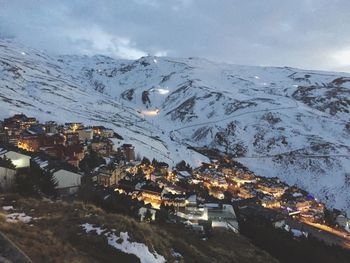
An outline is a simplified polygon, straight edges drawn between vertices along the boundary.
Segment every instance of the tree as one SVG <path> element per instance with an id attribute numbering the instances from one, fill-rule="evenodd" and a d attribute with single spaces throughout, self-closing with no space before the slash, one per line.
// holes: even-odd
<path id="1" fill-rule="evenodd" d="M 34 186 L 34 183 L 32 177 L 28 174 L 17 174 L 15 179 L 17 191 L 22 195 L 37 196 L 38 196 L 38 194 Z"/>
<path id="2" fill-rule="evenodd" d="M 102 164 L 105 164 L 105 160 L 94 151 L 92 149 L 89 154 L 85 155 L 83 159 L 80 161 L 79 166 L 80 169 L 85 172 L 89 172 L 95 168 Z"/>
<path id="3" fill-rule="evenodd" d="M 147 209 L 144 215 L 143 221 L 147 222 L 151 222 L 152 220 L 152 211 L 151 213 L 150 209 Z"/>
<path id="4" fill-rule="evenodd" d="M 149 159 L 145 157 L 144 156 L 141 162 L 142 165 L 150 165 L 151 163 Z"/>
<path id="5" fill-rule="evenodd" d="M 40 168 L 40 166 L 34 163 L 31 167 L 30 172 L 30 176 L 32 177 L 34 185 L 35 185 L 40 192 L 46 195 L 51 196 L 55 196 L 57 195 L 57 191 L 56 186 L 57 188 L 57 183 L 53 176 L 49 171 L 45 171 Z"/>
<path id="6" fill-rule="evenodd" d="M 2 159 L 0 156 L 0 166 L 11 169 L 15 169 L 15 165 L 12 162 L 10 158 L 9 160 L 6 156 L 6 154 Z"/>
<path id="7" fill-rule="evenodd" d="M 159 222 L 166 222 L 169 218 L 169 213 L 167 207 L 163 204 L 162 203 L 158 212 L 157 210 L 156 216 L 156 220 Z"/>
<path id="8" fill-rule="evenodd" d="M 57 188 L 58 184 L 56 180 L 51 172 L 45 171 L 44 172 L 40 174 L 38 185 L 39 185 L 39 189 L 45 194 L 52 197 L 56 197 L 58 195 L 58 191 Z"/>
<path id="9" fill-rule="evenodd" d="M 152 164 L 155 168 L 156 167 L 158 166 L 158 162 L 154 157 L 152 160 Z"/>
<path id="10" fill-rule="evenodd" d="M 57 183 L 53 176 L 50 172 L 42 170 L 38 164 L 33 163 L 30 170 L 29 174 L 17 175 L 16 180 L 17 188 L 20 194 L 28 195 L 33 196 L 38 196 L 45 195 L 51 197 L 56 197 L 58 193 L 57 188 Z"/>
<path id="11" fill-rule="evenodd" d="M 192 169 L 190 165 L 183 160 L 181 161 L 180 162 L 176 164 L 176 169 L 180 171 L 188 171 L 190 174 L 192 171 Z"/>

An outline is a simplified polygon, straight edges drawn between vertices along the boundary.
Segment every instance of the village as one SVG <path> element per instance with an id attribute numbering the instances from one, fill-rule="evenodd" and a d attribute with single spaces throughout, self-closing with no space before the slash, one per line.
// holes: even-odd
<path id="1" fill-rule="evenodd" d="M 317 229 L 314 234 L 327 243 L 328 238 L 323 237 L 321 231 L 325 231 L 344 238 L 349 242 L 350 222 L 345 213 L 334 209 L 330 210 L 313 196 L 307 192 L 295 186 L 290 186 L 278 179 L 258 176 L 242 165 L 229 158 L 223 156 L 195 168 L 190 167 L 184 160 L 172 167 L 160 160 L 141 158 L 132 144 L 122 143 L 123 138 L 113 130 L 102 126 L 84 126 L 83 122 L 59 124 L 52 121 L 41 123 L 35 118 L 19 113 L 0 122 L 0 187 L 2 192 L 14 191 L 21 178 L 29 177 L 32 171 L 41 171 L 54 180 L 55 198 L 73 200 L 79 196 L 85 196 L 84 200 L 91 200 L 108 208 L 115 207 L 133 215 L 142 221 L 162 220 L 168 223 L 180 223 L 195 232 L 203 234 L 210 228 L 223 228 L 236 233 L 240 231 L 239 220 L 250 217 L 263 218 L 267 220 L 275 227 L 291 233 L 296 237 L 307 236 L 309 228 Z M 44 196 L 51 196 L 49 191 L 39 189 Z M 348 248 L 348 242 L 343 246 Z"/>

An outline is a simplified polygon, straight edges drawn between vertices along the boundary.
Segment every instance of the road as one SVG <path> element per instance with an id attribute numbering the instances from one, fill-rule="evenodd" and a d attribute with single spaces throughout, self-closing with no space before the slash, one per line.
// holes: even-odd
<path id="1" fill-rule="evenodd" d="M 335 244 L 350 250 L 350 234 L 344 231 L 340 231 L 332 228 L 325 225 L 309 222 L 305 220 L 300 219 L 296 220 L 287 217 L 286 222 L 291 228 L 295 228 L 305 232 L 307 232 L 316 238 L 323 241 L 328 244 L 331 245 Z"/>

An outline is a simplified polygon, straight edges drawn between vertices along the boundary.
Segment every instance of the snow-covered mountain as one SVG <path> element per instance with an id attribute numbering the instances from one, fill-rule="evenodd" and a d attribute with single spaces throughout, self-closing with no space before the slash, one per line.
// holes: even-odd
<path id="1" fill-rule="evenodd" d="M 208 146 L 231 154 L 258 174 L 265 176 L 277 176 L 292 184 L 296 184 L 313 193 L 327 204 L 350 211 L 350 74 L 312 71 L 289 68 L 257 67 L 220 64 L 197 58 L 143 57 L 136 61 L 118 60 L 103 56 L 68 56 L 52 57 L 8 40 L 0 40 L 0 81 L 1 117 L 20 112 L 36 116 L 42 120 L 77 121 L 88 123 L 99 123 L 113 128 L 127 140 L 135 144 L 141 154 L 173 163 L 183 159 L 193 164 L 198 164 L 206 158 L 190 150 L 187 146 Z"/>

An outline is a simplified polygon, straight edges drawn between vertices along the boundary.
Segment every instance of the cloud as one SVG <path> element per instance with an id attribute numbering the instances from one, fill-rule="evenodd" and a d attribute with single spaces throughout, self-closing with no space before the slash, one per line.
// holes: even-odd
<path id="1" fill-rule="evenodd" d="M 350 0 L 335 0 L 330 3 L 328 0 L 252 0 L 248 1 L 234 0 L 122 0 L 115 1 L 109 0 L 94 1 L 90 0 L 0 0 L 0 35 L 13 36 L 28 45 L 54 53 L 75 54 L 101 54 L 117 57 L 133 59 L 146 54 L 176 56 L 197 56 L 231 63 L 257 65 L 292 66 L 304 68 L 331 69 L 343 68 L 349 65 L 346 53 L 350 46 L 350 17 L 347 11 L 350 7 Z"/>
<path id="2" fill-rule="evenodd" d="M 78 30 L 73 29 L 65 31 L 65 36 L 72 44 L 72 46 L 78 47 L 77 52 L 86 55 L 90 55 L 101 54 L 110 56 L 115 57 L 129 59 L 136 59 L 142 56 L 148 55 L 147 53 L 135 47 L 135 45 L 131 40 L 126 37 L 114 35 L 105 31 L 97 26 L 93 26 L 92 28 L 85 28 Z"/>

